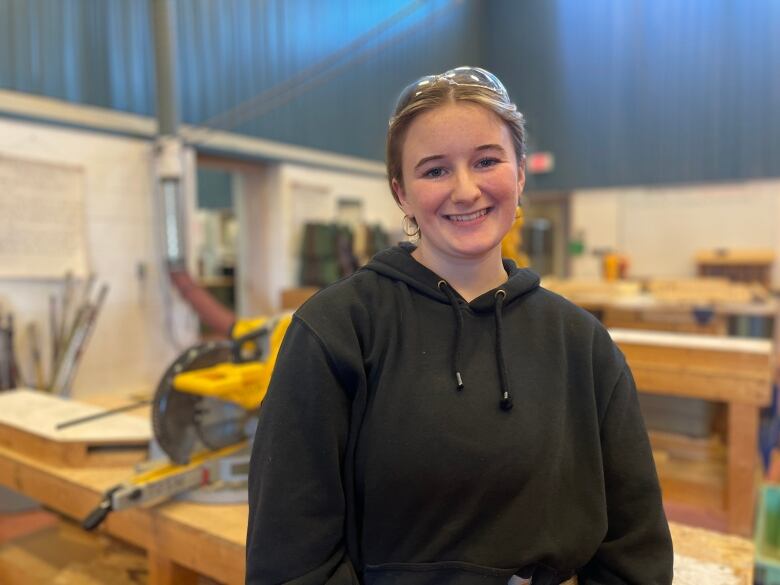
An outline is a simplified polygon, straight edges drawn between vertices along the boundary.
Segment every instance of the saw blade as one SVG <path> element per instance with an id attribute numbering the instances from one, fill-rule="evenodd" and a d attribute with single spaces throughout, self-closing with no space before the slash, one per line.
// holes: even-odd
<path id="1" fill-rule="evenodd" d="M 209 439 L 213 435 L 218 435 L 220 429 L 218 407 L 210 402 L 222 403 L 215 399 L 207 399 L 198 395 L 175 390 L 173 386 L 173 378 L 180 373 L 209 367 L 222 363 L 232 362 L 232 343 L 226 340 L 203 343 L 193 346 L 178 357 L 166 371 L 157 387 L 153 401 L 152 416 L 152 424 L 155 437 L 163 450 L 174 463 L 187 464 L 191 454 L 200 447 L 201 435 Z M 204 432 L 200 421 L 205 412 L 209 427 L 215 427 L 209 432 Z M 222 434 L 235 436 L 231 427 Z M 229 421 L 231 416 L 222 415 L 223 419 Z"/>
<path id="2" fill-rule="evenodd" d="M 195 426 L 197 436 L 205 446 L 213 450 L 217 450 L 240 441 L 247 436 L 246 429 L 248 420 L 251 414 L 240 406 L 236 404 L 209 397 L 201 397 L 196 407 Z"/>

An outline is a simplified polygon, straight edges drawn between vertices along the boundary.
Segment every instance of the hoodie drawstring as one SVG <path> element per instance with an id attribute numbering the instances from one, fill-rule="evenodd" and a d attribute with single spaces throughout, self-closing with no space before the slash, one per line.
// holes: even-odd
<path id="1" fill-rule="evenodd" d="M 500 289 L 494 294 L 495 302 L 496 342 L 496 355 L 500 384 L 501 398 L 499 404 L 501 409 L 505 411 L 512 410 L 513 402 L 509 388 L 508 374 L 505 361 L 503 347 L 502 313 L 504 300 L 506 296 L 506 290 Z M 463 390 L 464 386 L 460 369 L 463 326 L 463 319 L 457 298 L 453 290 L 446 281 L 440 280 L 437 285 L 447 296 L 455 314 L 456 322 L 456 337 L 453 352 L 453 357 L 457 391 Z"/>
<path id="2" fill-rule="evenodd" d="M 501 389 L 500 409 L 507 411 L 511 410 L 513 406 L 513 401 L 509 389 L 508 373 L 506 367 L 503 349 L 502 320 L 502 306 L 507 293 L 502 289 L 498 289 L 494 295 L 495 299 L 496 345 L 496 353 Z"/>
<path id="3" fill-rule="evenodd" d="M 457 390 L 463 390 L 464 386 L 459 367 L 460 363 L 463 323 L 462 315 L 458 305 L 458 301 L 451 287 L 443 280 L 439 280 L 437 287 L 447 295 L 456 317 L 456 338 L 454 346 L 454 353 L 453 357 L 454 363 L 456 386 Z"/>

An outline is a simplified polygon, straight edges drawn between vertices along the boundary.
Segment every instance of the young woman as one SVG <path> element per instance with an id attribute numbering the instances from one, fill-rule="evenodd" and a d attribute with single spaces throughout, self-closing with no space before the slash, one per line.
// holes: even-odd
<path id="1" fill-rule="evenodd" d="M 628 365 L 602 326 L 589 314 L 541 287 L 537 275 L 500 258 L 500 243 L 513 221 L 525 180 L 523 119 L 498 79 L 481 68 L 460 68 L 418 80 L 401 94 L 387 134 L 387 168 L 391 189 L 405 216 L 405 227 L 417 242 L 381 251 L 364 269 L 320 292 L 297 312 L 287 334 L 260 417 L 250 473 L 250 511 L 247 547 L 248 584 L 347 585 L 501 585 L 532 580 L 533 585 L 562 583 L 656 585 L 672 583 L 672 547 L 651 452 Z"/>

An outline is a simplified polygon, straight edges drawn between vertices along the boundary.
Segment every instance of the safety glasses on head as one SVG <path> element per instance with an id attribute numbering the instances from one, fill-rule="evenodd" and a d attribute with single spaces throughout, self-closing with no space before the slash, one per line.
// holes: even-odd
<path id="1" fill-rule="evenodd" d="M 441 74 L 425 76 L 406 87 L 400 94 L 394 111 L 396 115 L 412 102 L 421 96 L 430 88 L 441 82 L 462 86 L 473 86 L 487 89 L 493 92 L 503 101 L 510 102 L 510 98 L 506 89 L 498 78 L 487 70 L 481 68 L 462 66 L 447 71 Z"/>

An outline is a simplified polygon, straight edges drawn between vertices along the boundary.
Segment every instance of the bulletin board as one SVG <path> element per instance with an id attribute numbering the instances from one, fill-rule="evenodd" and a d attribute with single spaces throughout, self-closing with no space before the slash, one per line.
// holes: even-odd
<path id="1" fill-rule="evenodd" d="M 76 276 L 86 276 L 88 269 L 85 229 L 85 177 L 83 168 L 0 156 L 0 278 L 60 278 L 68 270 Z"/>

